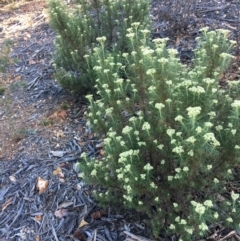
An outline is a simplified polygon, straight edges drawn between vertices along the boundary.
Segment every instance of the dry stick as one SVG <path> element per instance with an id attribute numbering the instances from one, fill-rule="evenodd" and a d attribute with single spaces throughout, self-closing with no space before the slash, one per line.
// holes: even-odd
<path id="1" fill-rule="evenodd" d="M 227 5 L 216 7 L 207 7 L 203 10 L 199 12 L 201 13 L 205 13 L 209 12 L 214 11 L 222 10 L 228 7 L 229 6 L 231 5 L 229 4 L 225 4 Z"/>
<path id="2" fill-rule="evenodd" d="M 51 228 L 53 233 L 53 234 L 56 241 L 60 241 L 59 240 L 57 237 L 56 232 L 53 226 L 53 224 Z"/>
<path id="3" fill-rule="evenodd" d="M 218 240 L 221 241 L 223 241 L 227 239 L 228 238 L 233 237 L 237 239 L 239 241 L 240 241 L 240 237 L 237 235 L 236 231 L 233 231 L 231 232 L 222 238 Z"/>
<path id="4" fill-rule="evenodd" d="M 145 238 L 145 237 L 135 235 L 127 231 L 124 231 L 124 232 L 126 235 L 131 237 L 132 239 L 140 241 L 153 241 L 153 240 Z"/>
<path id="5" fill-rule="evenodd" d="M 226 19 L 222 18 L 218 18 L 216 19 L 228 22 L 236 23 L 240 23 L 240 21 L 238 21 L 234 19 Z"/>
<path id="6" fill-rule="evenodd" d="M 9 228 L 13 225 L 19 216 L 21 215 L 23 207 L 24 207 L 25 202 L 24 198 L 21 206 L 17 213 L 17 214 L 14 218 L 12 222 L 8 227 Z"/>

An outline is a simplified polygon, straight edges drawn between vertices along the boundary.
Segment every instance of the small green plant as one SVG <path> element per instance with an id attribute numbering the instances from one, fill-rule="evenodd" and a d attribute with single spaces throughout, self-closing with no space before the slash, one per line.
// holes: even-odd
<path id="1" fill-rule="evenodd" d="M 133 208 L 149 215 L 154 235 L 158 236 L 160 231 L 180 235 L 182 240 L 193 240 L 197 236 L 204 236 L 208 230 L 208 225 L 220 222 L 227 226 L 239 228 L 240 219 L 239 206 L 239 193 L 231 192 L 228 198 L 223 198 L 221 193 L 226 193 L 226 184 L 233 179 L 234 167 L 240 164 L 240 118 L 239 81 L 230 81 L 228 90 L 220 89 L 219 84 L 219 78 L 229 65 L 232 58 L 229 52 L 235 42 L 227 40 L 228 30 L 218 30 L 208 32 L 207 28 L 202 29 L 203 37 L 197 38 L 198 47 L 194 51 L 195 57 L 191 68 L 181 63 L 176 50 L 166 48 L 167 39 L 155 39 L 150 43 L 149 38 L 150 31 L 140 28 L 139 23 L 133 23 L 127 34 L 131 47 L 131 51 L 118 55 L 105 50 L 105 37 L 99 38 L 100 46 L 94 50 L 95 62 L 94 68 L 97 77 L 96 88 L 100 99 L 94 100 L 92 95 L 87 96 L 90 103 L 87 116 L 89 120 L 88 124 L 95 133 L 105 136 L 104 142 L 105 157 L 88 159 L 84 152 L 80 164 L 81 175 L 87 183 L 99 186 L 95 194 L 97 199 L 104 205 L 123 204 L 127 208 Z"/>
<path id="2" fill-rule="evenodd" d="M 3 44 L 0 50 L 0 73 L 5 74 L 6 74 L 7 68 L 9 65 L 9 64 L 13 63 L 12 59 L 9 58 L 9 54 L 11 50 L 12 44 L 13 46 L 13 41 L 10 39 L 6 39 Z"/>
<path id="3" fill-rule="evenodd" d="M 46 119 L 42 121 L 42 125 L 45 126 L 53 125 L 54 123 L 55 122 L 51 119 Z"/>
<path id="4" fill-rule="evenodd" d="M 6 89 L 4 87 L 0 87 L 0 95 L 4 94 L 4 93 Z"/>
<path id="5" fill-rule="evenodd" d="M 4 110 L 6 117 L 7 115 L 9 127 L 8 125 L 10 135 L 14 140 L 15 131 L 14 120 L 11 106 L 12 102 L 10 94 L 11 91 L 9 87 L 6 83 L 7 77 L 7 69 L 9 65 L 14 64 L 15 60 L 9 57 L 10 51 L 11 53 L 11 48 L 14 42 L 10 39 L 6 39 L 1 46 L 0 51 L 0 94 L 4 94 L 5 95 L 0 104 L 2 109 L 4 109 Z"/>
<path id="6" fill-rule="evenodd" d="M 17 90 L 21 88 L 23 88 L 27 86 L 27 82 L 23 80 L 23 81 L 16 82 L 12 83 L 9 87 L 11 91 L 13 91 Z"/>
<path id="7" fill-rule="evenodd" d="M 145 25 L 149 24 L 150 13 L 149 12 L 149 0 L 76 0 L 74 6 L 71 8 L 61 0 L 50 0 L 48 3 L 49 7 L 50 25 L 56 30 L 57 34 L 55 45 L 56 49 L 54 56 L 55 75 L 62 87 L 70 91 L 74 94 L 80 95 L 94 92 L 95 78 L 91 58 L 87 58 L 93 53 L 93 50 L 97 43 L 96 38 L 100 36 L 106 36 L 107 40 L 105 44 L 108 49 L 116 49 L 123 52 L 127 50 L 128 46 L 125 36 L 130 25 L 134 21 L 138 21 Z"/>
<path id="8" fill-rule="evenodd" d="M 68 107 L 67 103 L 62 103 L 61 105 L 61 109 L 66 110 L 68 109 Z"/>

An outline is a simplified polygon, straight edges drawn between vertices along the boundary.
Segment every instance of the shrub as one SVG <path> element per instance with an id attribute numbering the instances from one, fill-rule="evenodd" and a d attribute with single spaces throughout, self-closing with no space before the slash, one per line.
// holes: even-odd
<path id="1" fill-rule="evenodd" d="M 107 36 L 106 46 L 110 49 L 114 48 L 118 51 L 126 51 L 128 48 L 125 36 L 128 28 L 133 21 L 138 21 L 145 25 L 149 24 L 149 0 L 92 0 L 88 1 L 84 0 L 76 0 L 71 8 L 61 0 L 50 0 L 48 4 L 49 8 L 50 24 L 57 32 L 56 43 L 55 42 L 56 51 L 54 55 L 54 64 L 56 71 L 56 77 L 62 86 L 73 93 L 78 95 L 94 92 L 95 78 L 92 68 L 92 63 L 90 58 L 86 59 L 86 56 L 91 55 L 96 44 L 96 38 L 100 36 Z"/>
<path id="2" fill-rule="evenodd" d="M 11 53 L 11 48 L 13 44 L 13 41 L 10 39 L 6 39 L 3 43 L 2 47 L 0 49 L 0 73 L 3 75 L 5 75 L 7 70 L 7 68 L 9 65 L 10 64 L 14 62 L 9 58 L 10 51 Z"/>
<path id="3" fill-rule="evenodd" d="M 5 93 L 6 87 L 6 83 L 3 81 L 6 81 L 7 75 L 7 69 L 9 65 L 13 63 L 13 61 L 14 60 L 10 59 L 9 55 L 11 51 L 11 48 L 13 44 L 13 41 L 9 39 L 6 39 L 3 43 L 0 49 L 0 95 L 4 93 Z"/>
<path id="4" fill-rule="evenodd" d="M 89 120 L 88 124 L 94 132 L 104 137 L 104 143 L 105 157 L 88 159 L 85 153 L 81 156 L 82 160 L 79 164 L 82 172 L 81 176 L 87 183 L 99 186 L 95 193 L 97 200 L 106 205 L 123 204 L 127 208 L 133 208 L 140 212 L 148 212 L 155 237 L 162 230 L 180 235 L 183 240 L 192 240 L 195 235 L 205 235 L 209 224 L 221 221 L 224 225 L 237 226 L 240 220 L 239 211 L 238 193 L 231 192 L 228 198 L 222 196 L 226 191 L 226 184 L 233 179 L 234 167 L 240 164 L 240 124 L 239 120 L 240 108 L 240 101 L 236 99 L 238 95 L 239 81 L 232 81 L 227 90 L 221 89 L 218 83 L 219 78 L 229 65 L 232 57 L 228 52 L 235 42 L 226 40 L 227 30 L 207 31 L 207 28 L 202 29 L 203 37 L 197 38 L 198 48 L 194 50 L 195 56 L 192 66 L 188 67 L 180 62 L 175 49 L 166 49 L 167 39 L 156 39 L 149 43 L 149 30 L 141 29 L 138 23 L 133 23 L 127 35 L 133 51 L 119 55 L 105 51 L 105 37 L 99 39 L 101 47 L 95 49 L 94 53 L 96 60 L 94 69 L 98 78 L 96 86 L 97 92 L 101 98 L 95 101 L 91 95 L 87 96 L 90 102 L 87 116 Z M 125 65 L 122 64 L 121 58 L 125 59 Z"/>

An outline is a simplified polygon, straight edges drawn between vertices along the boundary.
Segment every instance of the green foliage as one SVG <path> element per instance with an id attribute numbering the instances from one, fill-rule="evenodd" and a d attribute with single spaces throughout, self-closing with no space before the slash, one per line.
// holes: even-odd
<path id="1" fill-rule="evenodd" d="M 0 95 L 4 94 L 5 90 L 5 88 L 4 87 L 0 87 Z"/>
<path id="2" fill-rule="evenodd" d="M 3 44 L 1 49 L 0 50 L 0 73 L 5 74 L 6 74 L 6 72 L 8 65 L 12 63 L 11 59 L 9 58 L 9 54 L 11 50 L 12 44 L 13 46 L 13 41 L 9 39 L 6 39 Z"/>
<path id="3" fill-rule="evenodd" d="M 9 39 L 6 39 L 3 43 L 1 48 L 0 49 L 0 95 L 4 93 L 5 93 L 6 89 L 4 81 L 6 80 L 6 74 L 8 65 L 12 63 L 12 60 L 9 58 L 9 54 L 11 50 L 11 47 L 13 43 L 13 41 Z"/>
<path id="4" fill-rule="evenodd" d="M 87 116 L 91 127 L 94 132 L 104 136 L 104 145 L 105 154 L 103 158 L 88 159 L 86 154 L 82 154 L 82 160 L 79 164 L 82 172 L 81 176 L 90 184 L 99 186 L 95 194 L 97 199 L 104 205 L 123 204 L 127 208 L 133 208 L 149 215 L 154 235 L 158 236 L 160 230 L 181 235 L 182 240 L 194 240 L 195 235 L 202 236 L 206 234 L 209 224 L 220 222 L 232 227 L 238 226 L 240 221 L 238 193 L 232 192 L 229 198 L 224 198 L 220 195 L 226 192 L 226 185 L 233 177 L 234 167 L 240 164 L 240 105 L 238 88 L 240 81 L 233 81 L 227 90 L 220 89 L 218 82 L 219 76 L 225 71 L 233 57 L 228 53 L 234 43 L 226 38 L 227 30 L 220 30 L 208 32 L 206 28 L 202 29 L 203 37 L 197 40 L 198 48 L 195 49 L 195 58 L 191 68 L 181 63 L 175 49 L 166 49 L 167 39 L 156 39 L 149 43 L 149 30 L 141 29 L 138 23 L 133 23 L 127 35 L 131 48 L 130 52 L 117 55 L 105 49 L 105 38 L 98 38 L 101 47 L 94 49 L 95 62 L 94 67 L 98 79 L 96 84 L 97 92 L 101 98 L 95 101 L 92 95 L 87 96 L 90 102 Z"/>
<path id="5" fill-rule="evenodd" d="M 66 103 L 62 103 L 61 106 L 62 111 L 63 110 L 67 110 L 68 108 L 68 104 Z"/>
<path id="6" fill-rule="evenodd" d="M 42 125 L 45 126 L 53 125 L 54 123 L 55 122 L 51 119 L 46 119 L 42 121 Z"/>
<path id="7" fill-rule="evenodd" d="M 94 71 L 92 71 L 92 60 L 87 57 L 93 53 L 93 48 L 96 47 L 96 38 L 100 36 L 107 36 L 106 47 L 110 49 L 114 48 L 122 52 L 128 49 L 126 37 L 127 30 L 133 21 L 138 21 L 145 25 L 149 24 L 149 0 L 88 0 L 77 0 L 72 7 L 68 6 L 61 0 L 50 0 L 48 4 L 49 6 L 50 25 L 57 31 L 56 45 L 56 51 L 54 57 L 54 64 L 56 71 L 56 78 L 64 88 L 78 95 L 94 92 L 95 78 Z"/>

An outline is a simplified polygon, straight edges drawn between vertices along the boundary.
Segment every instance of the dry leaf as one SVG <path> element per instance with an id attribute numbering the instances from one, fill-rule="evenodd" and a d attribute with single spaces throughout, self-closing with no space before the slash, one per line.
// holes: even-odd
<path id="1" fill-rule="evenodd" d="M 48 117 L 51 119 L 57 119 L 58 113 L 56 112 L 54 113 L 50 116 Z"/>
<path id="2" fill-rule="evenodd" d="M 14 78 L 15 81 L 20 81 L 22 77 L 23 76 L 19 75 L 15 77 Z"/>
<path id="3" fill-rule="evenodd" d="M 78 228 L 74 233 L 74 237 L 78 239 L 79 240 L 83 240 L 81 241 L 85 240 L 85 238 L 84 234 L 81 229 Z"/>
<path id="4" fill-rule="evenodd" d="M 37 221 L 41 221 L 42 219 L 42 215 L 36 215 L 35 218 Z"/>
<path id="5" fill-rule="evenodd" d="M 40 236 L 36 236 L 35 239 L 35 241 L 40 241 Z"/>
<path id="6" fill-rule="evenodd" d="M 84 218 L 83 218 L 80 223 L 79 225 L 79 229 L 80 228 L 88 224 L 89 223 L 85 221 Z"/>
<path id="7" fill-rule="evenodd" d="M 63 137 L 64 135 L 63 131 L 61 130 L 57 131 L 55 130 L 53 131 L 57 138 L 58 140 L 59 137 Z"/>
<path id="8" fill-rule="evenodd" d="M 97 150 L 98 149 L 105 147 L 104 146 L 104 142 L 102 142 L 96 145 Z"/>
<path id="9" fill-rule="evenodd" d="M 66 119 L 67 118 L 67 114 L 66 111 L 63 110 L 59 112 L 58 115 L 61 119 Z"/>
<path id="10" fill-rule="evenodd" d="M 129 240 L 134 241 L 155 241 L 151 239 L 150 239 L 140 236 L 135 235 L 127 231 L 124 231 L 124 232 L 127 236 L 127 238 L 123 241 L 128 241 L 126 240 L 131 241 Z M 130 237 L 131 238 L 128 237 L 129 235 Z"/>
<path id="11" fill-rule="evenodd" d="M 61 167 L 65 167 L 66 165 L 66 163 L 64 161 L 63 163 L 59 163 L 60 168 Z"/>
<path id="12" fill-rule="evenodd" d="M 64 183 L 65 181 L 65 179 L 63 178 L 59 178 L 61 177 L 58 178 L 61 183 Z"/>
<path id="13" fill-rule="evenodd" d="M 99 152 L 100 155 L 103 156 L 105 155 L 105 152 L 102 148 Z"/>
<path id="14" fill-rule="evenodd" d="M 12 205 L 12 200 L 13 198 L 12 197 L 8 199 L 2 206 L 2 213 L 11 203 Z"/>
<path id="15" fill-rule="evenodd" d="M 36 64 L 36 61 L 35 61 L 31 59 L 29 61 L 30 66 L 31 65 Z"/>
<path id="16" fill-rule="evenodd" d="M 57 143 L 57 146 L 56 144 L 55 149 L 60 147 L 59 143 Z"/>
<path id="17" fill-rule="evenodd" d="M 179 46 L 180 42 L 180 37 L 178 35 L 176 41 L 176 46 Z"/>
<path id="18" fill-rule="evenodd" d="M 105 210 L 101 210 L 97 211 L 91 214 L 91 217 L 94 219 L 99 219 L 103 216 L 107 214 L 106 213 Z"/>
<path id="19" fill-rule="evenodd" d="M 59 218 L 62 218 L 67 216 L 68 214 L 68 210 L 64 208 L 60 208 L 59 210 L 55 211 L 54 215 Z"/>
<path id="20" fill-rule="evenodd" d="M 66 151 L 52 151 L 50 152 L 53 156 L 58 157 L 63 157 L 64 155 L 65 153 L 66 155 Z"/>
<path id="21" fill-rule="evenodd" d="M 73 202 L 72 201 L 69 201 L 61 203 L 58 207 L 61 208 L 66 208 L 73 205 Z"/>
<path id="22" fill-rule="evenodd" d="M 55 176 L 60 174 L 61 172 L 62 174 L 62 171 L 60 167 L 57 168 L 57 169 L 53 171 L 53 175 L 55 175 Z"/>
<path id="23" fill-rule="evenodd" d="M 40 177 L 38 177 L 37 186 L 37 190 L 39 190 L 39 194 L 41 194 L 45 193 L 48 186 L 49 181 L 47 180 L 45 180 Z"/>
<path id="24" fill-rule="evenodd" d="M 16 182 L 16 178 L 15 177 L 11 175 L 10 177 L 9 175 L 9 179 L 13 182 Z"/>

